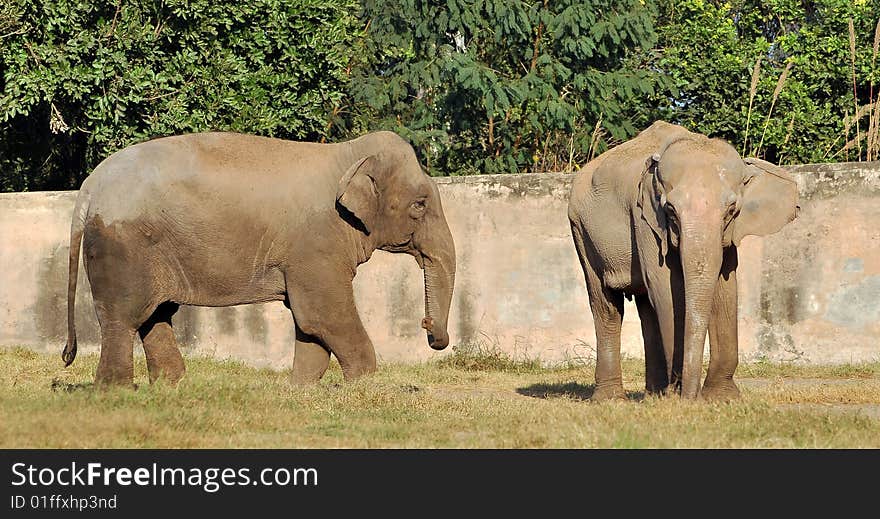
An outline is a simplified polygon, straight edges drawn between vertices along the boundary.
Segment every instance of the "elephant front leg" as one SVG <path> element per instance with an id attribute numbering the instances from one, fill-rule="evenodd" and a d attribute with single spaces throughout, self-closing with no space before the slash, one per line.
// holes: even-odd
<path id="1" fill-rule="evenodd" d="M 725 255 L 720 277 L 714 294 L 708 328 L 710 348 L 710 358 L 708 370 L 702 393 L 705 399 L 726 400 L 739 397 L 740 391 L 732 379 L 738 364 L 738 341 L 737 318 L 738 308 L 736 270 L 737 262 L 737 252 L 734 246 L 725 250 Z"/>
<path id="2" fill-rule="evenodd" d="M 351 277 L 342 273 L 320 272 L 316 273 L 316 269 L 308 269 L 309 275 L 301 277 L 288 277 L 288 296 L 297 326 L 306 336 L 310 336 L 321 343 L 339 361 L 345 380 L 350 380 L 376 371 L 376 358 L 374 348 L 360 319 L 355 305 Z M 298 336 L 296 355 L 300 352 L 300 343 L 304 344 L 308 361 L 301 367 L 297 367 L 294 360 L 294 376 L 312 376 L 329 362 L 329 353 L 319 353 L 314 342 L 300 341 Z"/>
<path id="3" fill-rule="evenodd" d="M 328 368 L 330 359 L 330 352 L 320 342 L 317 338 L 306 334 L 297 324 L 295 350 L 291 379 L 294 385 L 308 385 L 316 383 L 320 380 Z"/>

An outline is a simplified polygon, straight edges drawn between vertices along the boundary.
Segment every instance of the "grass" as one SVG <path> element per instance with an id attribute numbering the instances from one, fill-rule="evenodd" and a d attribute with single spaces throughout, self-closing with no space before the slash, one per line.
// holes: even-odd
<path id="1" fill-rule="evenodd" d="M 98 357 L 86 354 L 64 370 L 58 356 L 17 349 L 0 351 L 0 448 L 555 448 L 880 448 L 879 420 L 852 412 L 828 412 L 880 405 L 880 363 L 832 367 L 753 364 L 741 366 L 743 399 L 729 403 L 683 402 L 676 398 L 643 397 L 643 364 L 635 359 L 624 361 L 624 382 L 630 400 L 598 404 L 590 402 L 594 368 L 585 364 L 543 368 L 535 362 L 508 358 L 496 352 L 457 354 L 440 361 L 416 365 L 382 364 L 377 375 L 345 384 L 335 363 L 320 385 L 306 388 L 290 387 L 287 373 L 249 367 L 236 362 L 187 358 L 188 375 L 177 388 L 147 384 L 142 356 L 136 362 L 137 389 L 96 390 L 90 385 Z"/>

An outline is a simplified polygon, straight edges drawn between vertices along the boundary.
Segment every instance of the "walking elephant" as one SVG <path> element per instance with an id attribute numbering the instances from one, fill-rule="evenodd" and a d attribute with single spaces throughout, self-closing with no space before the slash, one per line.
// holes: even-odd
<path id="1" fill-rule="evenodd" d="M 693 133 L 680 126 L 658 121 L 635 137 L 590 161 L 577 175 L 572 187 L 568 213 L 575 245 L 584 272 L 597 338 L 596 385 L 593 399 L 623 398 L 620 362 L 620 338 L 624 297 L 635 298 L 644 337 L 647 393 L 663 393 L 670 385 L 685 398 L 699 397 L 704 344 L 708 331 L 710 347 L 710 362 L 702 394 L 705 398 L 732 398 L 740 395 L 733 378 L 738 362 L 737 325 L 737 247 L 744 236 L 773 234 L 797 216 L 797 186 L 790 176 L 780 168 L 759 159 L 742 159 L 728 142 Z"/>
<path id="2" fill-rule="evenodd" d="M 296 336 L 292 378 L 295 383 L 317 382 L 327 369 L 331 352 L 338 359 L 346 380 L 375 371 L 375 352 L 356 310 L 352 282 L 358 265 L 367 261 L 376 249 L 412 255 L 424 271 L 426 317 L 422 321 L 431 347 L 440 351 L 448 345 L 447 322 L 455 275 L 455 249 L 436 185 L 423 171 L 411 146 L 392 132 L 375 132 L 347 142 L 332 144 L 305 143 L 231 133 L 200 133 L 162 138 L 131 146 L 108 157 L 84 182 L 76 200 L 70 235 L 68 299 L 68 341 L 61 356 L 67 366 L 74 361 L 77 350 L 74 309 L 80 246 L 101 330 L 101 352 L 96 374 L 97 385 L 133 383 L 133 338 L 137 332 L 143 341 L 150 382 L 162 377 L 176 383 L 186 370 L 172 330 L 172 317 L 180 305 L 225 306 L 282 300 L 293 313 Z"/>

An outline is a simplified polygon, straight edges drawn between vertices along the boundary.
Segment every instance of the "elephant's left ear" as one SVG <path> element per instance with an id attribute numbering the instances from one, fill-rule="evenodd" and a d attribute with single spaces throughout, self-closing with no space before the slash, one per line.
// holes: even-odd
<path id="1" fill-rule="evenodd" d="M 745 158 L 746 175 L 745 186 L 743 190 L 741 210 L 734 223 L 732 240 L 737 247 L 744 236 L 751 235 L 762 236 L 774 233 L 796 218 L 799 209 L 798 202 L 798 188 L 794 178 L 783 169 L 769 162 L 755 158 Z"/>
<path id="2" fill-rule="evenodd" d="M 379 207 L 379 191 L 376 185 L 375 178 L 378 159 L 374 156 L 369 156 L 359 160 L 350 167 L 339 181 L 336 199 L 338 204 L 342 206 L 359 220 L 368 234 L 372 231 L 375 225 Z"/>

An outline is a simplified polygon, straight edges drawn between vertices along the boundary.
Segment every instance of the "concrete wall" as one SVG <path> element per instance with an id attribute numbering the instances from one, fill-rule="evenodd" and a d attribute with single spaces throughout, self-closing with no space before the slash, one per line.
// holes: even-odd
<path id="1" fill-rule="evenodd" d="M 880 162 L 793 166 L 802 194 L 800 217 L 780 232 L 767 238 L 747 237 L 740 251 L 740 358 L 831 363 L 880 360 Z M 571 175 L 537 174 L 438 178 L 448 221 L 457 243 L 458 275 L 449 328 L 453 344 L 496 348 L 520 357 L 539 357 L 549 363 L 574 358 L 594 357 L 595 338 L 582 274 L 572 245 L 566 211 Z M 0 288 L 0 346 L 24 346 L 42 351 L 60 352 L 65 340 L 68 233 L 75 192 L 44 192 L 0 195 Z M 411 257 L 378 252 L 359 269 L 355 284 L 359 309 L 381 360 L 421 361 L 447 354 L 430 351 L 419 323 L 424 310 L 421 272 Z M 183 308 L 175 318 L 175 329 L 186 353 L 237 358 L 257 366 L 288 367 L 293 357 L 292 317 L 281 303 L 223 308 Z M 82 351 L 98 351 L 99 334 L 86 278 L 81 267 L 77 303 L 78 336 Z M 640 327 L 634 306 L 627 302 L 622 349 L 630 356 L 642 356 Z"/>

